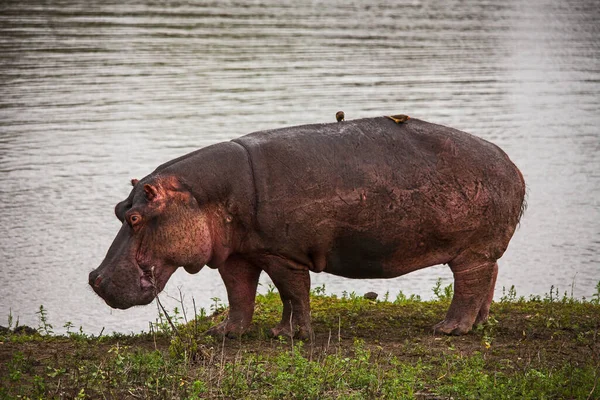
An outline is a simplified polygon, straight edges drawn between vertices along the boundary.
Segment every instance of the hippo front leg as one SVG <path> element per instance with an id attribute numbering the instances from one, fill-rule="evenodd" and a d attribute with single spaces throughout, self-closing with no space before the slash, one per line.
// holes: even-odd
<path id="1" fill-rule="evenodd" d="M 237 257 L 232 257 L 225 262 L 218 270 L 224 282 L 227 292 L 229 304 L 229 313 L 227 319 L 219 324 L 209 329 L 206 333 L 210 335 L 234 337 L 243 333 L 247 330 L 251 323 L 254 311 L 256 292 L 261 270 L 245 260 Z"/>
<path id="2" fill-rule="evenodd" d="M 284 259 L 277 257 L 269 257 L 264 268 L 278 290 L 283 304 L 283 310 L 281 322 L 270 331 L 274 337 L 283 336 L 296 337 L 300 339 L 310 339 L 313 335 L 310 319 L 310 302 L 309 298 L 310 288 L 310 277 L 308 268 Z"/>

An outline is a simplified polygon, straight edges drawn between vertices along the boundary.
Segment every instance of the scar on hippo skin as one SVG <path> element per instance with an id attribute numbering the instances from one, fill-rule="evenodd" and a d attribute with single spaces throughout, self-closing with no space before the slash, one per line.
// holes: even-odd
<path id="1" fill-rule="evenodd" d="M 364 191 L 361 191 L 359 196 L 361 205 L 365 205 L 366 203 L 367 198 L 366 191 L 362 190 Z"/>
<path id="2" fill-rule="evenodd" d="M 407 121 L 410 117 L 406 115 L 399 114 L 399 115 L 386 116 L 384 117 L 392 120 L 396 123 L 399 124 Z"/>
<path id="3" fill-rule="evenodd" d="M 232 229 L 231 225 L 233 221 L 233 217 L 231 214 L 227 213 L 226 214 L 223 219 L 225 227 L 225 231 L 222 243 L 223 248 L 229 248 L 232 238 L 232 233 L 233 229 Z"/>

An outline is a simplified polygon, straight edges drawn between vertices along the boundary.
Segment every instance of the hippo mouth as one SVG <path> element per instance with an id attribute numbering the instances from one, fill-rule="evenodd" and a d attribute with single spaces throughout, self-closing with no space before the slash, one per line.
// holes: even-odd
<path id="1" fill-rule="evenodd" d="M 155 290 L 157 294 L 158 292 L 155 271 L 155 266 L 148 267 L 141 264 L 137 264 L 141 274 L 140 277 L 140 289 L 143 291 Z"/>
<path id="2" fill-rule="evenodd" d="M 105 270 L 96 270 L 91 272 L 89 278 L 89 283 L 97 294 L 112 308 L 125 309 L 138 305 L 145 305 L 151 303 L 164 288 L 170 277 L 177 268 L 170 266 L 161 266 L 141 264 L 134 260 L 133 262 L 122 264 L 113 269 L 113 273 L 109 273 Z"/>
<path id="3" fill-rule="evenodd" d="M 149 265 L 141 263 L 136 263 L 140 274 L 139 282 L 140 286 L 140 290 L 144 293 L 152 292 L 153 297 L 156 297 L 164 288 L 170 277 L 176 268 L 166 266 L 158 267 L 155 265 Z"/>

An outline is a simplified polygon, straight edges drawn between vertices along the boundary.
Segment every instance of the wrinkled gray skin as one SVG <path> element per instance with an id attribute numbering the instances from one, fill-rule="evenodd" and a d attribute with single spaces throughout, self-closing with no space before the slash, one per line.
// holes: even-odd
<path id="1" fill-rule="evenodd" d="M 228 319 L 208 332 L 217 335 L 242 334 L 251 324 L 258 278 L 264 270 L 278 289 L 284 305 L 281 323 L 271 330 L 274 335 L 310 336 L 309 271 L 329 273 L 349 278 L 392 278 L 435 264 L 448 264 L 454 275 L 454 296 L 445 319 L 434 327 L 438 333 L 463 334 L 487 319 L 497 274 L 497 260 L 504 254 L 524 208 L 525 185 L 521 173 L 502 150 L 487 141 L 454 129 L 413 119 L 401 124 L 381 117 L 327 124 L 305 125 L 250 134 L 234 140 L 210 146 L 164 164 L 140 181 L 132 180 L 133 188 L 127 199 L 117 205 L 114 211 L 123 224 L 102 264 L 88 276 L 90 285 L 111 307 L 124 308 L 151 302 L 177 268 L 183 266 L 189 273 L 196 273 L 205 265 L 218 269 L 227 289 L 230 310 Z"/>

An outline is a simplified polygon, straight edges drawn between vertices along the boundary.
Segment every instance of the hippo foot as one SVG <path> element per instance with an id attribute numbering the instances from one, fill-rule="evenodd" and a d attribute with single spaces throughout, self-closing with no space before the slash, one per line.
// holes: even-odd
<path id="1" fill-rule="evenodd" d="M 441 333 L 449 335 L 463 335 L 467 333 L 472 329 L 472 325 L 464 323 L 460 321 L 451 321 L 445 320 L 437 324 L 433 328 L 435 333 Z"/>
<path id="2" fill-rule="evenodd" d="M 222 337 L 224 336 L 231 339 L 236 338 L 242 335 L 248 328 L 240 324 L 236 324 L 226 320 L 208 329 L 204 334 L 217 337 Z"/>
<path id="3" fill-rule="evenodd" d="M 312 328 L 303 326 L 296 328 L 294 333 L 290 327 L 288 323 L 284 325 L 280 324 L 272 329 L 271 328 L 270 333 L 272 337 L 284 337 L 295 338 L 301 340 L 307 340 L 312 338 Z"/>
<path id="4" fill-rule="evenodd" d="M 482 314 L 480 311 L 474 323 L 474 326 L 478 326 L 488 321 L 489 313 Z"/>

